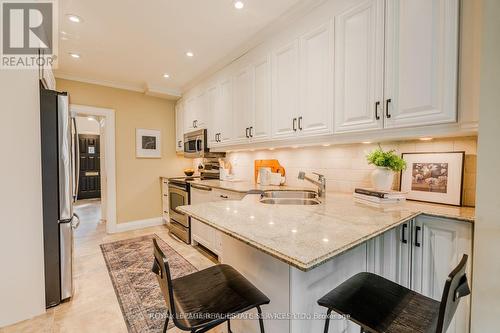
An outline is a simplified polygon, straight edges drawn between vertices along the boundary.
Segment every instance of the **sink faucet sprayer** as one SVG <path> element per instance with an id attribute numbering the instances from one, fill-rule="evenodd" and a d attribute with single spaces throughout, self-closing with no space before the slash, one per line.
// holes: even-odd
<path id="1" fill-rule="evenodd" d="M 324 175 L 317 173 L 314 172 L 312 173 L 318 176 L 318 181 L 315 180 L 310 178 L 305 175 L 305 172 L 301 171 L 300 171 L 298 175 L 298 179 L 305 180 L 306 180 L 312 183 L 317 186 L 318 186 L 318 196 L 323 199 L 326 195 L 326 179 Z"/>

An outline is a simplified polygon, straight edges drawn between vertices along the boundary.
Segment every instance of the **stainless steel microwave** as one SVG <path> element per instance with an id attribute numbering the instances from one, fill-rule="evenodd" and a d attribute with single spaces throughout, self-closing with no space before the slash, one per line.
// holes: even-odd
<path id="1" fill-rule="evenodd" d="M 226 155 L 223 153 L 218 153 L 210 152 L 209 147 L 208 149 L 207 130 L 205 129 L 201 129 L 188 133 L 184 134 L 184 156 L 188 158 L 202 158 L 219 157 L 223 157 Z"/>

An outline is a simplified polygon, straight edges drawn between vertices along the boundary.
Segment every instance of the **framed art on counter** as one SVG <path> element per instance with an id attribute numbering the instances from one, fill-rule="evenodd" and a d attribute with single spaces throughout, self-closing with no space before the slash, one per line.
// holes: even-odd
<path id="1" fill-rule="evenodd" d="M 460 206 L 462 202 L 462 193 L 465 151 L 459 152 L 406 153 L 402 153 L 402 158 L 406 161 L 407 169 L 401 172 L 400 190 L 407 193 L 407 199 L 428 202 Z"/>

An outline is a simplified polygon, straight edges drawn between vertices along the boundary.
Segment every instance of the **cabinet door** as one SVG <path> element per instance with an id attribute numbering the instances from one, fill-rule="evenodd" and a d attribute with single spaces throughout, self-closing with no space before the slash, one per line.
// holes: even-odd
<path id="1" fill-rule="evenodd" d="M 183 105 L 182 101 L 180 101 L 176 104 L 175 109 L 175 115 L 176 137 L 176 151 L 179 152 L 183 151 L 184 147 L 183 142 L 184 130 L 183 109 Z"/>
<path id="2" fill-rule="evenodd" d="M 229 142 L 232 138 L 233 132 L 233 94 L 232 79 L 228 78 L 221 81 L 219 86 L 220 92 L 220 118 L 215 120 L 218 124 L 220 135 L 220 139 L 221 143 L 225 143 Z"/>
<path id="3" fill-rule="evenodd" d="M 425 216 L 419 216 L 416 221 L 413 238 L 413 258 L 412 289 L 424 295 L 439 301 L 441 300 L 445 282 L 449 274 L 458 264 L 464 254 L 469 254 L 469 260 L 467 266 L 467 272 L 470 284 L 470 275 L 472 263 L 472 227 L 469 223 Z M 461 301 L 453 320 L 447 332 L 452 333 L 463 333 L 468 332 L 470 301 L 470 297 L 465 297 Z"/>
<path id="4" fill-rule="evenodd" d="M 333 125 L 333 58 L 332 49 L 331 22 L 329 21 L 304 35 L 300 39 L 300 92 L 299 131 L 300 135 L 305 135 L 326 134 L 331 133 Z"/>
<path id="5" fill-rule="evenodd" d="M 367 267 L 368 271 L 384 277 L 390 280 L 406 287 L 410 287 L 410 271 L 411 249 L 410 232 L 412 222 L 408 222 L 383 234 L 367 242 Z"/>
<path id="6" fill-rule="evenodd" d="M 294 41 L 274 51 L 272 55 L 272 135 L 276 138 L 281 138 L 295 135 L 297 130 L 298 94 L 298 40 Z"/>
<path id="7" fill-rule="evenodd" d="M 246 142 L 250 139 L 249 130 L 252 125 L 253 116 L 254 105 L 253 96 L 253 79 L 250 67 L 246 67 L 236 72 L 233 81 L 234 86 L 233 93 L 233 136 L 234 142 Z"/>
<path id="8" fill-rule="evenodd" d="M 209 147 L 212 147 L 218 145 L 217 135 L 220 131 L 221 108 L 218 106 L 219 100 L 219 90 L 217 84 L 207 89 L 207 99 L 208 115 L 210 120 L 207 124 L 207 135 Z"/>
<path id="9" fill-rule="evenodd" d="M 367 0 L 359 5 L 346 11 L 335 18 L 335 132 L 346 132 L 382 128 L 383 99 L 384 33 L 384 0 Z"/>
<path id="10" fill-rule="evenodd" d="M 184 132 L 190 132 L 194 130 L 194 121 L 196 118 L 196 98 L 192 97 L 187 99 L 185 104 L 183 121 L 184 123 Z"/>
<path id="11" fill-rule="evenodd" d="M 252 140 L 264 140 L 270 137 L 271 121 L 271 84 L 270 61 L 268 56 L 253 64 L 254 86 L 254 115 L 252 133 Z"/>
<path id="12" fill-rule="evenodd" d="M 457 70 L 458 48 L 458 16 L 459 0 L 420 0 L 416 1 L 398 0 L 388 0 L 386 12 L 386 51 L 385 98 L 392 100 L 388 105 L 386 122 L 385 126 L 389 128 L 452 122 L 457 121 Z"/>
<path id="13" fill-rule="evenodd" d="M 208 100 L 206 91 L 203 91 L 197 96 L 196 101 L 195 114 L 194 112 L 196 124 L 196 129 L 205 128 L 206 124 L 205 119 L 209 119 L 208 110 Z"/>

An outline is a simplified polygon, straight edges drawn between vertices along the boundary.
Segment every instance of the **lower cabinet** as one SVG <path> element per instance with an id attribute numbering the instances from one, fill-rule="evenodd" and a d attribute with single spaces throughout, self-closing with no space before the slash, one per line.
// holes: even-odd
<path id="1" fill-rule="evenodd" d="M 471 281 L 472 253 L 472 224 L 459 221 L 422 215 L 369 241 L 367 245 L 367 269 L 372 272 L 438 301 L 441 301 L 442 294 L 445 282 L 449 274 L 456 266 L 464 254 L 470 255 L 467 268 L 470 285 Z M 470 297 L 465 297 L 461 301 L 447 333 L 469 333 Z"/>
<path id="2" fill-rule="evenodd" d="M 191 218 L 191 233 L 192 245 L 201 245 L 216 254 L 220 259 L 222 255 L 222 237 L 221 232 L 198 220 Z M 218 189 L 216 189 L 202 185 L 192 184 L 191 187 L 191 204 L 195 204 L 227 200 L 241 200 L 246 194 Z"/>

